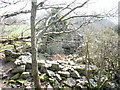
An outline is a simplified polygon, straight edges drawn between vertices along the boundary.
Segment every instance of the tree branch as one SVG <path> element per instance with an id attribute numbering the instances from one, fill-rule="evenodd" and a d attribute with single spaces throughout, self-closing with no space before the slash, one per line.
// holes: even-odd
<path id="1" fill-rule="evenodd" d="M 88 0 L 83 3 L 83 4 L 72 9 L 67 13 L 61 17 L 57 20 L 53 22 L 48 25 L 48 22 L 46 25 L 44 29 L 39 31 L 37 35 L 36 36 L 36 41 L 38 41 L 40 37 L 41 39 L 42 36 L 50 26 L 57 22 L 61 21 L 62 19 L 68 15 L 73 11 L 78 8 L 80 8 L 84 6 L 89 0 Z"/>
<path id="2" fill-rule="evenodd" d="M 103 16 L 102 16 L 98 14 L 99 15 L 86 15 L 76 16 L 72 16 L 67 18 L 61 21 L 65 21 L 73 18 L 82 17 L 92 17 L 99 18 L 103 18 Z"/>
<path id="3" fill-rule="evenodd" d="M 2 15 L 1 18 L 7 18 L 21 14 L 31 13 L 30 12 L 32 11 L 30 10 L 25 10 L 27 11 L 22 11 L 16 12 L 9 14 Z"/>

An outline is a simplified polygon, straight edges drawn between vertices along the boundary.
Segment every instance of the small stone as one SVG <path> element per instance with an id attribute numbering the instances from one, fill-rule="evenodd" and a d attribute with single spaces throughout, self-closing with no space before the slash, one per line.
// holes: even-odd
<path id="1" fill-rule="evenodd" d="M 5 73 L 3 73 L 3 75 L 2 79 L 8 78 L 8 75 Z"/>
<path id="2" fill-rule="evenodd" d="M 43 73 L 46 73 L 47 71 L 47 66 L 46 65 L 42 65 L 39 67 L 39 71 Z"/>
<path id="3" fill-rule="evenodd" d="M 97 84 L 94 79 L 90 79 L 90 82 L 93 87 L 97 87 Z"/>
<path id="4" fill-rule="evenodd" d="M 64 69 L 64 65 L 59 65 L 60 70 L 61 69 Z"/>
<path id="5" fill-rule="evenodd" d="M 53 71 L 57 71 L 60 70 L 59 63 L 55 62 L 50 63 L 51 65 L 51 67 L 49 69 Z"/>
<path id="6" fill-rule="evenodd" d="M 81 89 L 82 85 L 78 83 L 75 85 L 75 90 L 82 90 L 82 87 Z"/>
<path id="7" fill-rule="evenodd" d="M 22 66 L 19 66 L 13 69 L 12 72 L 13 73 L 21 73 L 25 71 L 25 65 L 20 65 Z"/>
<path id="8" fill-rule="evenodd" d="M 16 60 L 14 58 L 10 57 L 5 57 L 6 62 L 14 62 Z"/>
<path id="9" fill-rule="evenodd" d="M 58 74 L 56 74 L 56 77 L 58 81 L 61 81 L 62 79 L 60 75 Z"/>
<path id="10" fill-rule="evenodd" d="M 25 64 L 32 61 L 31 56 L 27 56 L 24 55 L 20 56 L 19 56 L 14 63 L 17 65 L 27 65 Z"/>
<path id="11" fill-rule="evenodd" d="M 75 65 L 74 61 L 69 60 L 71 61 L 67 62 L 71 65 Z"/>
<path id="12" fill-rule="evenodd" d="M 81 58 L 78 58 L 74 61 L 77 61 L 75 62 L 79 64 L 80 63 L 85 59 L 83 57 L 79 57 Z"/>
<path id="13" fill-rule="evenodd" d="M 14 79 L 12 80 L 17 79 L 18 79 L 20 75 L 19 73 L 10 78 L 10 79 Z"/>
<path id="14" fill-rule="evenodd" d="M 73 67 L 80 75 L 84 75 L 85 71 L 85 65 L 80 65 L 78 66 L 73 66 Z"/>
<path id="15" fill-rule="evenodd" d="M 30 77 L 30 72 L 23 72 L 20 76 L 20 78 L 24 78 L 25 79 L 29 77 Z"/>
<path id="16" fill-rule="evenodd" d="M 57 63 L 53 63 L 51 67 L 51 68 L 56 69 L 58 70 L 59 68 L 59 64 Z"/>
<path id="17" fill-rule="evenodd" d="M 26 89 L 29 90 L 31 90 L 29 89 L 33 87 L 30 86 L 26 86 Z"/>
<path id="18" fill-rule="evenodd" d="M 53 90 L 53 87 L 49 84 L 47 88 L 47 90 Z"/>
<path id="19" fill-rule="evenodd" d="M 65 81 L 64 82 L 65 84 L 71 87 L 75 86 L 76 82 L 73 78 L 69 78 Z"/>
<path id="20" fill-rule="evenodd" d="M 82 85 L 86 85 L 84 84 L 88 83 L 88 81 L 84 79 L 77 79 L 76 82 Z"/>
<path id="21" fill-rule="evenodd" d="M 3 73 L 1 71 L 0 73 L 0 79 L 4 78 L 3 77 Z"/>
<path id="22" fill-rule="evenodd" d="M 17 80 L 17 82 L 22 83 L 20 84 L 26 83 L 25 80 L 19 79 L 21 80 Z"/>
<path id="23" fill-rule="evenodd" d="M 17 81 L 13 80 L 9 80 L 9 83 L 15 83 Z"/>
<path id="24" fill-rule="evenodd" d="M 19 57 L 21 54 L 20 53 L 12 52 L 14 51 L 9 49 L 4 51 L 6 60 L 8 62 L 15 61 L 15 59 Z"/>
<path id="25" fill-rule="evenodd" d="M 53 61 L 47 60 L 45 61 L 49 64 L 57 63 L 57 61 Z"/>
<path id="26" fill-rule="evenodd" d="M 80 78 L 80 76 L 78 72 L 72 68 L 70 71 L 69 69 L 69 71 L 71 75 L 71 77 L 76 78 Z"/>
<path id="27" fill-rule="evenodd" d="M 72 67 L 71 65 L 64 65 L 64 68 L 61 70 L 66 71 L 67 71 L 73 68 Z"/>
<path id="28" fill-rule="evenodd" d="M 13 84 L 9 85 L 13 88 L 17 88 L 17 85 Z"/>
<path id="29" fill-rule="evenodd" d="M 66 71 L 58 71 L 58 75 L 59 73 L 60 75 L 68 78 L 69 76 L 70 78 L 70 73 Z"/>
<path id="30" fill-rule="evenodd" d="M 26 69 L 32 69 L 32 61 L 28 61 L 26 64 Z"/>
<path id="31" fill-rule="evenodd" d="M 55 76 L 55 73 L 53 71 L 49 70 L 47 70 L 47 74 L 51 77 Z"/>
<path id="32" fill-rule="evenodd" d="M 45 65 L 46 61 L 45 63 L 45 60 L 38 60 L 38 67 L 42 66 L 40 65 Z"/>
<path id="33" fill-rule="evenodd" d="M 62 65 L 69 63 L 63 60 L 57 60 L 58 63 Z"/>

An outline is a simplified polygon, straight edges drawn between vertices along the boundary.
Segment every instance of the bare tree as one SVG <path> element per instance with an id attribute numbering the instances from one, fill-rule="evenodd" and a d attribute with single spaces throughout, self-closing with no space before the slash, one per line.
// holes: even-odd
<path id="1" fill-rule="evenodd" d="M 34 81 L 34 85 L 36 90 L 40 89 L 40 81 L 38 72 L 38 68 L 37 57 L 37 51 L 36 44 L 35 31 L 35 21 L 37 6 L 37 1 L 32 1 L 31 4 L 32 4 L 31 15 L 31 40 L 32 54 L 32 72 Z"/>
<path id="2" fill-rule="evenodd" d="M 50 29 L 51 26 L 57 23 L 61 22 L 66 21 L 73 18 L 82 17 L 80 18 L 84 17 L 93 19 L 94 17 L 99 18 L 101 18 L 105 16 L 100 17 L 102 16 L 98 14 L 99 15 L 79 15 L 68 17 L 67 16 L 76 10 L 76 9 L 81 8 L 88 3 L 89 0 L 87 0 L 81 4 L 77 6 L 76 6 L 73 8 L 69 7 L 73 2 L 66 6 L 67 7 L 62 7 L 58 12 L 58 13 L 56 13 L 52 16 L 46 19 L 48 20 L 44 21 L 46 22 L 42 29 L 39 29 L 39 31 L 36 35 L 36 29 L 35 27 L 37 23 L 35 23 L 36 14 L 37 10 L 41 10 L 45 9 L 44 10 L 48 9 L 53 8 L 52 6 L 48 7 L 42 7 L 44 3 L 47 0 L 43 0 L 45 1 L 38 3 L 40 4 L 37 4 L 37 0 L 32 0 L 31 4 L 32 6 L 31 10 L 21 10 L 17 12 L 15 12 L 8 14 L 10 13 L 1 16 L 1 18 L 7 18 L 19 15 L 20 14 L 32 13 L 31 14 L 31 39 L 32 55 L 32 71 L 34 82 L 34 86 L 36 90 L 39 90 L 41 87 L 41 85 L 38 72 L 37 54 L 37 41 L 42 37 L 44 36 L 42 35 L 58 34 L 68 33 L 73 32 L 77 30 L 85 25 L 89 24 L 90 22 L 91 21 L 87 19 L 87 23 L 86 21 L 84 22 L 80 25 L 79 26 L 79 27 L 72 30 L 67 31 L 63 31 L 47 32 L 46 31 Z M 52 17 L 53 18 L 56 17 L 59 13 L 59 12 L 63 11 L 63 10 L 67 9 L 70 8 L 70 11 L 69 11 L 60 17 L 57 17 L 59 18 L 53 20 L 54 21 L 50 21 Z M 4 3 L 9 4 L 7 5 L 11 4 L 2 0 L 1 2 Z M 42 19 L 38 21 L 38 23 L 44 19 L 44 16 Z M 9 41 L 8 39 L 7 41 L 3 41 L 5 42 Z M 15 40 L 19 40 L 17 39 L 12 39 Z M 5 5 L 4 7 L 6 7 Z"/>
<path id="3" fill-rule="evenodd" d="M 118 72 L 117 76 L 119 81 L 118 82 L 119 86 L 120 84 L 120 1 L 118 4 L 118 61 L 119 59 L 118 64 L 119 64 L 118 68 Z"/>

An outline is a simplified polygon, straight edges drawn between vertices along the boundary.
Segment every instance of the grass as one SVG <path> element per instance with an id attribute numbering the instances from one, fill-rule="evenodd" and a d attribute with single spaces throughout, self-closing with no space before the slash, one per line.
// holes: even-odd
<path id="1" fill-rule="evenodd" d="M 21 36 L 23 33 L 23 36 L 27 36 L 30 35 L 30 27 L 27 25 L 9 25 L 11 26 L 7 26 L 3 28 L 2 28 L 4 32 L 4 36 L 8 35 L 10 37 L 13 35 L 17 36 Z M 1 30 L 1 32 L 2 32 L 2 31 Z"/>
<path id="2" fill-rule="evenodd" d="M 29 25 L 12 25 L 8 26 L 5 26 L 4 29 L 1 25 L 0 30 L 1 33 L 0 34 L 1 34 L 0 37 L 1 35 L 0 40 L 4 40 L 12 38 L 16 38 L 24 36 L 23 37 L 29 36 L 31 31 L 30 32 L 30 28 Z M 23 42 L 13 42 L 14 45 L 13 45 L 7 44 L 9 43 L 4 44 L 0 44 L 0 52 L 5 51 L 3 50 L 8 49 L 12 48 L 11 49 L 15 47 L 13 46 L 16 45 L 18 46 L 18 43 L 20 43 L 19 46 L 23 45 L 21 44 L 27 44 Z"/>

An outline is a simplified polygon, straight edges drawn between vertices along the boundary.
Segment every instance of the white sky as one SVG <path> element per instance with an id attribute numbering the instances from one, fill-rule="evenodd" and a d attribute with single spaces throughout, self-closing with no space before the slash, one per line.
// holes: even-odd
<path id="1" fill-rule="evenodd" d="M 118 8 L 118 4 L 119 0 L 90 0 L 87 5 L 86 5 L 84 9 L 81 10 L 80 8 L 79 11 L 80 12 L 84 13 L 82 12 L 84 12 L 88 14 L 95 13 L 101 14 L 110 12 L 111 13 L 117 12 L 116 11 Z M 54 3 L 58 4 L 59 3 L 64 3 L 65 2 L 69 4 L 70 3 L 74 1 L 75 0 L 49 0 L 45 3 L 47 4 L 52 3 L 53 4 Z M 118 22 L 117 17 L 113 18 L 108 18 L 111 20 L 116 23 Z M 87 0 L 76 0 L 76 2 L 81 3 L 85 2 Z M 44 0 L 37 0 L 39 2 Z"/>
<path id="2" fill-rule="evenodd" d="M 110 11 L 111 11 L 111 13 L 116 11 L 117 9 L 119 0 L 90 0 L 87 5 L 86 4 L 83 10 L 82 8 L 82 11 L 88 13 L 88 14 L 91 13 L 106 13 Z M 47 0 L 49 1 L 45 3 L 57 3 L 55 4 L 60 3 L 64 3 L 65 2 L 70 3 L 75 0 Z M 81 3 L 85 2 L 87 0 L 76 0 L 76 2 Z M 44 1 L 42 0 L 37 0 L 40 1 Z"/>
<path id="3" fill-rule="evenodd" d="M 108 10 L 108 11 L 114 8 L 118 8 L 117 7 L 119 0 L 90 0 L 88 4 L 88 7 L 85 7 L 89 9 L 87 10 L 99 12 L 103 12 Z M 59 3 L 63 3 L 65 2 L 69 3 L 73 1 L 75 0 L 73 0 L 48 0 L 49 3 L 57 3 L 55 4 Z M 78 3 L 82 3 L 83 2 L 87 0 L 76 0 Z M 40 1 L 44 1 L 42 0 L 37 0 Z"/>
<path id="4" fill-rule="evenodd" d="M 110 11 L 111 10 L 117 8 L 117 7 L 119 0 L 90 0 L 86 6 L 84 7 L 87 9 L 83 9 L 88 11 L 86 12 L 98 12 L 98 13 Z M 45 4 L 56 4 L 65 3 L 65 2 L 69 4 L 70 3 L 75 0 L 47 0 Z M 19 8 L 24 6 L 26 4 L 24 3 L 25 2 L 21 3 L 16 6 L 11 6 L 11 8 L 8 8 L 7 11 L 15 11 L 19 9 Z M 81 3 L 82 3 L 87 0 L 76 0 L 76 2 Z M 45 0 L 36 0 L 39 2 L 43 1 Z M 30 4 L 30 0 L 29 0 L 25 0 L 28 1 L 28 4 Z M 28 5 L 28 9 L 30 9 L 30 5 Z M 24 0 L 22 0 L 24 1 L 26 1 Z"/>
<path id="5" fill-rule="evenodd" d="M 83 13 L 84 12 L 88 14 L 95 13 L 106 13 L 110 11 L 111 10 L 112 10 L 111 13 L 115 12 L 117 9 L 119 0 L 90 0 L 86 6 L 85 4 L 85 7 L 81 10 L 80 8 L 78 11 Z M 7 11 L 11 12 L 12 11 L 16 11 L 20 9 L 18 8 L 25 6 L 25 3 L 24 2 L 22 3 L 16 5 L 18 6 L 14 5 L 13 6 L 3 9 L 0 10 L 0 14 L 3 12 Z M 68 3 L 69 4 L 70 3 L 75 0 L 48 0 L 44 3 L 47 4 L 53 4 Z M 31 8 L 30 4 L 30 0 L 26 0 L 27 1 L 28 1 L 27 9 L 30 9 Z M 77 3 L 82 3 L 87 0 L 76 0 Z M 43 1 L 45 0 L 36 0 L 39 2 Z M 24 1 L 26 1 L 24 0 L 22 0 Z"/>

